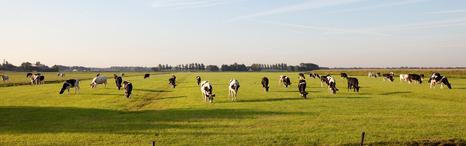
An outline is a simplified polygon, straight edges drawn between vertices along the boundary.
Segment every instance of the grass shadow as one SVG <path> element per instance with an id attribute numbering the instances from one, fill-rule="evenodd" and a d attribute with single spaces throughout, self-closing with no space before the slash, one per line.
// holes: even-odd
<path id="1" fill-rule="evenodd" d="M 189 129 L 200 130 L 208 128 L 227 128 L 226 125 L 212 125 L 200 124 L 197 122 L 180 123 L 180 122 L 209 120 L 227 120 L 252 119 L 258 116 L 269 116 L 280 115 L 299 114 L 291 112 L 280 112 L 262 111 L 246 109 L 177 109 L 157 110 L 135 111 L 125 111 L 102 109 L 74 108 L 66 107 L 49 107 L 5 106 L 0 108 L 0 129 L 0 133 L 61 133 L 65 132 L 74 133 L 113 133 L 144 132 L 152 130 L 174 129 Z"/>
<path id="2" fill-rule="evenodd" d="M 394 92 L 387 92 L 379 94 L 380 95 L 393 95 L 400 94 L 404 94 L 413 93 L 410 91 L 396 91 Z"/>
<path id="3" fill-rule="evenodd" d="M 300 97 L 295 97 L 297 98 L 274 98 L 260 99 L 244 100 L 240 100 L 237 102 L 269 102 L 284 101 L 300 100 L 304 100 L 304 99 Z"/>
<path id="4" fill-rule="evenodd" d="M 163 90 L 151 89 L 134 89 L 134 91 L 138 91 L 149 92 L 173 92 L 168 90 Z"/>

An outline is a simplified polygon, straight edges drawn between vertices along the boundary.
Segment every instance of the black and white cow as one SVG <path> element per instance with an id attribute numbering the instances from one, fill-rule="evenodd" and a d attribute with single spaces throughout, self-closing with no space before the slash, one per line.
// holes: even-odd
<path id="1" fill-rule="evenodd" d="M 369 78 L 376 78 L 379 76 L 377 74 L 373 72 L 369 72 L 368 75 Z"/>
<path id="2" fill-rule="evenodd" d="M 119 76 L 116 74 L 114 74 L 114 77 L 117 88 L 119 91 L 121 89 L 123 80 L 121 76 Z"/>
<path id="3" fill-rule="evenodd" d="M 27 73 L 27 77 L 30 79 L 31 83 L 31 85 L 38 85 L 43 84 L 45 80 L 45 76 L 44 76 L 40 73 L 33 74 L 31 73 Z"/>
<path id="4" fill-rule="evenodd" d="M 262 86 L 265 90 L 267 93 L 269 90 L 269 79 L 267 77 L 263 77 L 261 82 Z"/>
<path id="5" fill-rule="evenodd" d="M 169 85 L 173 86 L 171 87 L 174 88 L 176 87 L 176 76 L 174 75 L 173 74 L 171 78 L 169 78 Z"/>
<path id="6" fill-rule="evenodd" d="M 231 81 L 230 79 L 229 88 L 229 98 L 230 96 L 232 101 L 236 101 L 237 100 L 237 96 L 240 85 L 238 80 L 234 79 L 232 79 Z"/>
<path id="7" fill-rule="evenodd" d="M 57 76 L 60 77 L 65 77 L 65 73 L 63 73 L 59 72 L 58 74 L 57 72 Z"/>
<path id="8" fill-rule="evenodd" d="M 3 74 L 1 75 L 0 76 L 1 79 L 4 83 L 9 81 L 9 76 L 5 74 Z"/>
<path id="9" fill-rule="evenodd" d="M 346 73 L 340 73 L 340 77 L 343 78 L 348 78 L 348 74 Z"/>
<path id="10" fill-rule="evenodd" d="M 311 77 L 315 79 L 315 78 L 320 79 L 320 75 L 316 73 L 310 73 L 310 77 Z"/>
<path id="11" fill-rule="evenodd" d="M 282 83 L 287 89 L 291 84 L 291 82 L 289 77 L 287 76 L 280 76 L 280 83 Z"/>
<path id="12" fill-rule="evenodd" d="M 200 76 L 196 76 L 196 82 L 198 86 L 200 85 L 201 81 L 201 77 Z"/>
<path id="13" fill-rule="evenodd" d="M 301 79 L 305 79 L 305 77 L 304 73 L 299 73 L 298 75 L 298 79 L 301 80 Z"/>
<path id="14" fill-rule="evenodd" d="M 408 77 L 406 79 L 410 84 L 414 81 L 419 82 L 417 83 L 422 84 L 422 76 L 417 74 L 408 74 Z"/>
<path id="15" fill-rule="evenodd" d="M 106 88 L 107 82 L 107 78 L 108 77 L 102 76 L 99 74 L 91 81 L 91 85 L 90 83 L 91 88 L 93 88 L 97 87 L 98 84 L 104 84 Z"/>
<path id="16" fill-rule="evenodd" d="M 383 75 L 383 80 L 386 81 L 387 80 L 393 82 L 394 80 L 394 74 L 395 73 L 391 72 L 387 74 L 383 74 L 382 77 Z"/>
<path id="17" fill-rule="evenodd" d="M 213 89 L 211 83 L 207 81 L 203 81 L 202 83 L 201 81 L 201 86 L 200 88 L 201 92 L 203 95 L 205 102 L 209 102 L 212 103 L 214 99 L 215 95 L 214 93 L 213 95 Z"/>
<path id="18" fill-rule="evenodd" d="M 80 87 L 79 86 L 79 80 L 75 79 L 71 79 L 67 80 L 64 82 L 62 87 L 59 93 L 59 94 L 63 94 L 66 89 L 68 92 L 69 95 L 70 93 L 70 88 L 74 88 L 75 90 L 75 94 L 78 94 L 79 92 Z"/>
<path id="19" fill-rule="evenodd" d="M 338 90 L 336 86 L 336 82 L 333 77 L 329 76 L 327 76 L 327 81 L 329 89 L 330 90 L 331 90 L 333 94 L 336 94 L 336 90 L 337 92 Z"/>
<path id="20" fill-rule="evenodd" d="M 324 82 L 328 87 L 329 85 L 328 78 L 327 77 L 331 75 L 324 75 L 320 76 L 321 87 L 323 87 Z"/>
<path id="21" fill-rule="evenodd" d="M 352 89 L 353 89 L 354 92 L 359 92 L 359 90 L 360 88 L 358 79 L 353 77 L 349 77 L 345 78 L 347 79 L 348 89 L 348 91 Z"/>
<path id="22" fill-rule="evenodd" d="M 150 77 L 150 74 L 144 74 L 144 79 L 146 79 Z"/>
<path id="23" fill-rule="evenodd" d="M 306 80 L 302 79 L 300 79 L 298 85 L 299 92 L 301 97 L 303 97 L 305 99 L 307 98 L 308 92 L 306 92 Z"/>
<path id="24" fill-rule="evenodd" d="M 442 89 L 445 84 L 449 89 L 452 89 L 452 87 L 450 83 L 449 82 L 447 77 L 443 76 L 439 73 L 433 73 L 433 75 L 431 76 L 429 80 L 430 85 L 430 89 L 431 88 L 435 87 L 435 85 L 440 84 Z"/>
<path id="25" fill-rule="evenodd" d="M 123 83 L 125 91 L 125 95 L 128 99 L 132 93 L 133 87 L 132 83 L 128 82 L 129 81 L 124 81 Z"/>

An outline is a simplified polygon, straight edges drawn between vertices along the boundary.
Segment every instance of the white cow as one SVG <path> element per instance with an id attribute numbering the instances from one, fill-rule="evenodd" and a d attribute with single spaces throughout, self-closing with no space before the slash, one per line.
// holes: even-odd
<path id="1" fill-rule="evenodd" d="M 106 88 L 107 82 L 107 77 L 99 75 L 100 76 L 96 76 L 95 79 L 94 77 L 90 85 L 91 87 L 92 88 L 98 87 L 96 86 L 99 84 L 104 84 Z"/>
<path id="2" fill-rule="evenodd" d="M 212 94 L 213 89 L 211 84 L 207 81 L 203 81 L 202 83 L 201 81 L 201 84 L 200 88 L 201 92 L 203 95 L 206 102 L 208 102 L 212 103 L 213 101 L 213 97 L 215 97 L 215 94 Z"/>
<path id="3" fill-rule="evenodd" d="M 408 76 L 410 75 L 406 74 L 400 74 L 400 81 L 408 81 Z"/>
<path id="4" fill-rule="evenodd" d="M 237 96 L 238 90 L 240 86 L 239 82 L 237 81 L 239 80 L 234 79 L 230 80 L 229 89 L 229 98 L 230 96 L 232 101 L 236 101 L 237 100 Z"/>

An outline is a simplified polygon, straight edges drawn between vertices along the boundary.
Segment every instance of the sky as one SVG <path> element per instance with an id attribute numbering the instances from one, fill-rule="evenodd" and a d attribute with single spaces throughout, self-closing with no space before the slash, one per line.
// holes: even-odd
<path id="1" fill-rule="evenodd" d="M 460 0 L 39 0 L 0 0 L 0 58 L 17 65 L 24 61 L 34 62 L 39 61 L 48 65 L 74 65 L 96 67 L 123 66 L 156 66 L 160 64 L 182 64 L 195 62 L 215 65 L 230 64 L 235 62 L 248 64 L 257 63 L 286 63 L 293 65 L 303 62 L 315 63 L 326 67 L 398 67 L 402 66 L 431 67 L 466 67 L 466 0 Z"/>

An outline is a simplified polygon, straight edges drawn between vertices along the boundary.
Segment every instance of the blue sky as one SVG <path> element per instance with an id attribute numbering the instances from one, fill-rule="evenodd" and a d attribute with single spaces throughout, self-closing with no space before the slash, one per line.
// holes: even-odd
<path id="1" fill-rule="evenodd" d="M 18 64 L 24 61 L 39 61 L 49 65 L 58 64 L 102 67 L 111 66 L 155 66 L 159 64 L 173 64 L 199 62 L 218 65 L 236 62 L 249 64 L 254 63 L 280 63 L 297 64 L 301 62 L 313 62 L 322 66 L 339 67 L 382 67 L 415 66 L 435 67 L 442 66 L 466 66 L 466 1 L 462 0 L 78 0 L 0 0 L 0 58 Z"/>

